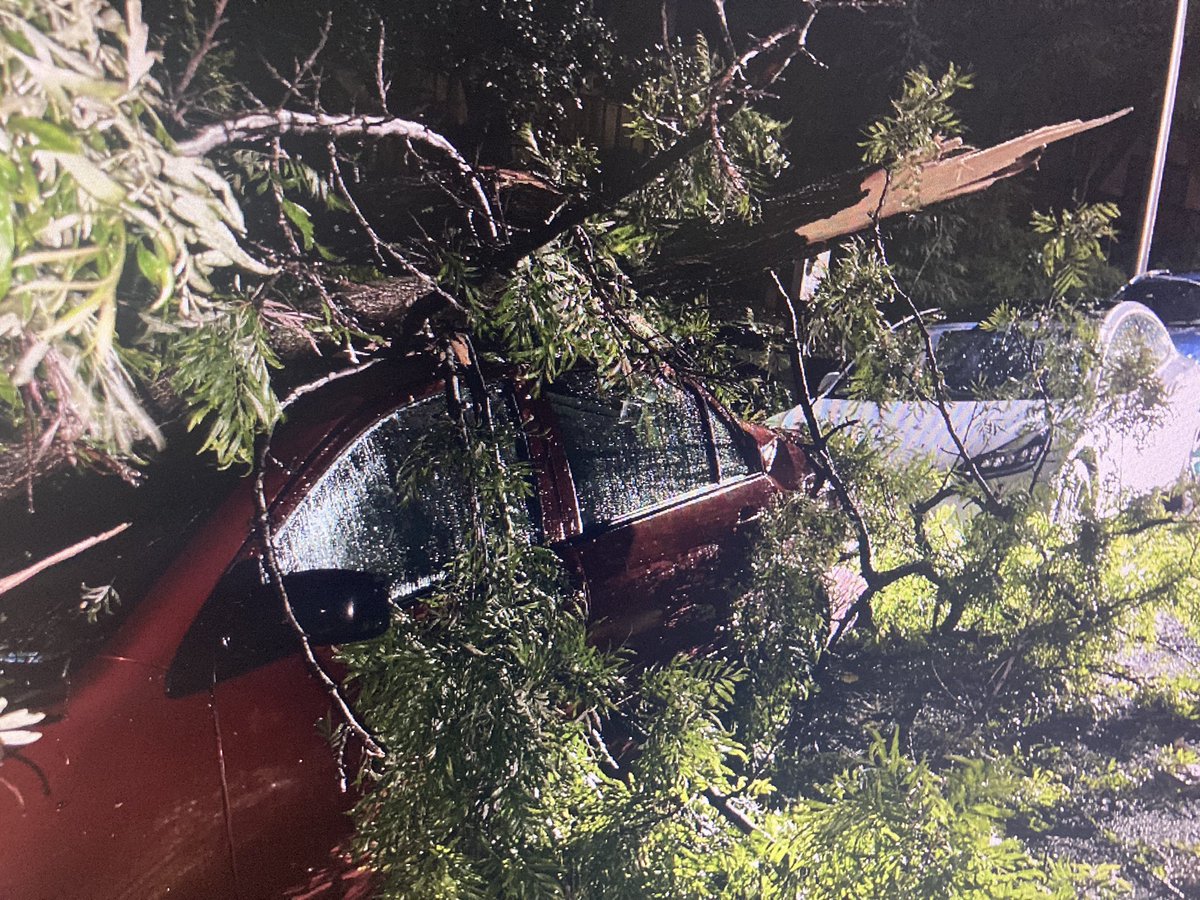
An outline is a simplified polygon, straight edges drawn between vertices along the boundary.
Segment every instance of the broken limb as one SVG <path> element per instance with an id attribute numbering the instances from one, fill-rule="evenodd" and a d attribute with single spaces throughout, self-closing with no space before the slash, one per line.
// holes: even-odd
<path id="1" fill-rule="evenodd" d="M 131 526 L 131 522 L 125 522 L 111 529 L 78 542 L 17 572 L 11 574 L 0 579 L 0 595 L 6 593 L 45 570 L 77 555 L 121 533 Z"/>

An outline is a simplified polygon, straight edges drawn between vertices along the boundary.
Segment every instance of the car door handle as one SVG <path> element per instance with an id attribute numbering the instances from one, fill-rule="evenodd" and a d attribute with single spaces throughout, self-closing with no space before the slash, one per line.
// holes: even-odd
<path id="1" fill-rule="evenodd" d="M 758 521 L 762 516 L 762 509 L 749 506 L 745 506 L 740 509 L 735 523 L 740 526 Z"/>

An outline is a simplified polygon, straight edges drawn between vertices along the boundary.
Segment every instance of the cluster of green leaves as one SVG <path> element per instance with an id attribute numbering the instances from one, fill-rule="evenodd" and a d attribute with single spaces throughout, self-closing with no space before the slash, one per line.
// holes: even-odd
<path id="1" fill-rule="evenodd" d="M 281 409 L 270 380 L 270 370 L 280 365 L 258 311 L 252 304 L 242 301 L 215 308 L 209 320 L 193 326 L 183 325 L 173 337 L 171 367 L 167 373 L 173 388 L 184 400 L 190 409 L 188 428 L 192 430 L 206 420 L 210 423 L 200 452 L 212 450 L 220 467 L 249 461 L 255 435 L 280 417 Z"/>
<path id="2" fill-rule="evenodd" d="M 636 194 L 630 206 L 634 216 L 647 232 L 689 219 L 702 219 L 716 224 L 731 216 L 750 219 L 757 214 L 756 190 L 778 175 L 789 165 L 781 139 L 786 124 L 750 107 L 741 107 L 719 126 L 725 160 L 715 143 L 709 142 Z M 665 56 L 654 58 L 641 85 L 634 91 L 629 105 L 634 117 L 627 126 L 630 136 L 644 141 L 653 152 L 660 152 L 705 126 L 712 112 L 713 86 L 725 62 L 711 50 L 701 34 L 696 36 L 694 47 L 687 49 L 677 42 Z"/>
<path id="3" fill-rule="evenodd" d="M 6 99 L 0 113 L 0 336 L 8 362 L 0 376 L 0 393 L 11 421 L 25 415 L 16 391 L 29 387 L 43 404 L 32 427 L 55 427 L 60 442 L 86 442 L 107 452 L 127 455 L 141 439 L 162 442 L 158 427 L 135 391 L 135 379 L 148 358 L 133 351 L 150 345 L 171 353 L 171 344 L 156 344 L 157 332 L 183 327 L 194 332 L 221 319 L 210 278 L 222 269 L 268 274 L 269 270 L 242 250 L 243 217 L 229 186 L 207 162 L 178 155 L 157 116 L 162 93 L 150 73 L 154 61 L 138 3 L 127 4 L 127 22 L 101 0 L 44 3 L 33 0 L 7 0 L 0 8 L 0 83 Z M 224 441 L 241 436 L 209 434 L 225 455 L 240 455 Z"/>
<path id="4" fill-rule="evenodd" d="M 892 102 L 893 114 L 877 120 L 866 129 L 865 139 L 860 145 L 863 149 L 863 159 L 867 164 L 893 166 L 898 163 L 920 163 L 937 157 L 943 150 L 945 141 L 961 133 L 962 125 L 950 102 L 956 91 L 972 88 L 972 76 L 960 72 L 952 62 L 940 78 L 934 78 L 923 65 L 908 73 L 900 96 Z"/>
<path id="5" fill-rule="evenodd" d="M 729 626 L 740 659 L 746 666 L 749 674 L 735 709 L 739 734 L 757 756 L 764 756 L 809 692 L 813 673 L 830 634 L 832 606 L 829 593 L 838 591 L 832 582 L 840 550 L 850 539 L 845 518 L 825 500 L 800 492 L 778 502 L 763 513 L 758 540 L 748 568 L 735 590 Z"/>
<path id="6" fill-rule="evenodd" d="M 493 297 L 478 298 L 474 312 L 480 335 L 498 341 L 508 359 L 521 365 L 532 378 L 549 382 L 583 363 L 596 367 L 608 381 L 627 376 L 633 371 L 633 359 L 644 354 L 643 349 L 629 344 L 637 329 L 648 339 L 651 333 L 637 315 L 637 296 L 622 275 L 617 260 L 629 231 L 625 228 L 602 229 L 606 223 L 590 223 L 579 235 L 556 240 L 522 260 L 502 290 Z"/>
<path id="7" fill-rule="evenodd" d="M 1025 185 L 1004 182 L 977 196 L 920 213 L 887 228 L 889 253 L 898 279 L 920 308 L 938 307 L 955 319 L 976 319 L 986 317 L 998 304 L 1034 305 L 1062 297 L 1075 304 L 1090 304 L 1094 299 L 1110 297 L 1125 281 L 1125 275 L 1106 260 L 1113 243 L 1113 221 L 1116 211 L 1112 204 L 1085 204 L 1055 213 L 1029 212 L 1032 201 Z"/>
<path id="8" fill-rule="evenodd" d="M 361 714 L 389 748 L 387 759 L 373 763 L 364 776 L 373 787 L 357 808 L 363 843 L 382 879 L 381 888 L 394 897 L 546 896 L 556 884 L 556 784 L 583 782 L 595 769 L 596 752 L 589 744 L 588 716 L 605 707 L 616 677 L 611 659 L 586 644 L 583 600 L 566 583 L 560 563 L 550 551 L 531 545 L 514 525 L 528 489 L 520 466 L 503 464 L 492 436 L 450 428 L 432 433 L 415 448 L 408 478 L 437 477 L 458 489 L 461 508 L 472 510 L 466 543 L 432 597 L 377 643 L 346 651 Z"/>
<path id="9" fill-rule="evenodd" d="M 1002 760 L 960 758 L 939 772 L 924 761 L 914 761 L 901 751 L 898 731 L 888 741 L 875 734 L 863 758 L 817 789 L 815 798 L 800 801 L 770 823 L 776 839 L 768 857 L 790 860 L 788 875 L 775 895 L 838 899 L 846 896 L 1002 898 L 1075 897 L 1085 890 L 1092 896 L 1112 896 L 1110 872 L 1034 857 L 1020 841 L 1005 834 L 1004 821 L 1011 816 L 1010 805 L 1020 786 L 1019 776 Z"/>
<path id="10" fill-rule="evenodd" d="M 1096 282 L 1098 273 L 1107 266 L 1107 255 L 1103 246 L 1116 238 L 1116 232 L 1113 224 L 1120 214 L 1116 204 L 1110 203 L 1079 204 L 1074 210 L 1062 210 L 1058 214 L 1034 212 L 1031 224 L 1032 230 L 1037 234 L 1047 236 L 1040 255 L 1044 273 L 1050 282 L 1053 298 L 1089 299 L 1086 292 Z"/>

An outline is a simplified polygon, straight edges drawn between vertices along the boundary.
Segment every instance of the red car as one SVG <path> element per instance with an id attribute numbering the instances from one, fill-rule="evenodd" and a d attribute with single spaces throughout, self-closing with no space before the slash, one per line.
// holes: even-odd
<path id="1" fill-rule="evenodd" d="M 341 896 L 366 886 L 342 848 L 352 829 L 325 723 L 336 723 L 329 697 L 312 676 L 285 624 L 276 596 L 259 582 L 252 481 L 220 479 L 228 493 L 201 486 L 215 511 L 191 524 L 183 490 L 120 536 L 0 598 L 0 693 L 11 705 L 46 710 L 40 741 L 8 751 L 0 769 L 0 898 L 271 897 Z M 596 640 L 631 643 L 655 655 L 703 642 L 723 613 L 722 581 L 740 565 L 745 525 L 779 491 L 797 488 L 805 477 L 803 456 L 764 429 L 729 425 L 700 393 L 663 385 L 649 395 L 621 400 L 601 398 L 583 376 L 533 395 L 502 378 L 488 388 L 497 411 L 521 423 L 522 447 L 536 481 L 531 522 L 587 586 Z M 365 640 L 389 627 L 389 604 L 415 597 L 434 580 L 452 548 L 455 513 L 436 481 L 419 500 L 405 503 L 396 495 L 396 471 L 414 440 L 447 412 L 445 393 L 429 357 L 409 357 L 330 384 L 292 411 L 276 436 L 265 484 L 289 596 L 314 644 Z M 112 581 L 121 601 L 90 589 L 81 610 L 79 581 L 90 587 Z"/>

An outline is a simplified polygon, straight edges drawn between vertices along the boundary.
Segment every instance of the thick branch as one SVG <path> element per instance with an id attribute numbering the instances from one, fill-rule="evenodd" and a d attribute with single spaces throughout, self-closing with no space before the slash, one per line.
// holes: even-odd
<path id="1" fill-rule="evenodd" d="M 1034 166 L 1047 145 L 1097 127 L 1125 114 L 1125 110 L 1108 117 L 1050 125 L 982 150 L 970 150 L 948 142 L 940 159 L 918 165 L 900 163 L 889 176 L 887 169 L 860 169 L 835 175 L 825 182 L 798 188 L 765 201 L 761 217 L 750 225 L 737 220 L 716 226 L 701 222 L 685 224 L 664 241 L 660 252 L 636 278 L 639 289 L 648 293 L 672 291 L 678 284 L 729 284 L 759 273 L 787 258 L 811 257 L 835 240 L 871 228 L 874 222 L 984 190 L 996 182 Z"/>

